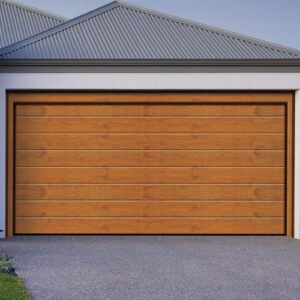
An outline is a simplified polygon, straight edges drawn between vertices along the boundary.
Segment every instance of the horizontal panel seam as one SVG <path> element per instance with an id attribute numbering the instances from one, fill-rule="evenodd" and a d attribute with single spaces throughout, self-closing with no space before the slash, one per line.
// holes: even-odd
<path id="1" fill-rule="evenodd" d="M 285 220 L 285 217 L 188 217 L 184 216 L 172 217 L 125 217 L 119 216 L 121 217 L 76 217 L 79 219 L 110 219 L 115 220 L 116 218 L 125 220 L 128 219 L 143 219 L 149 221 L 151 221 L 157 219 L 170 219 L 170 220 L 174 219 L 178 220 L 191 219 L 201 220 L 199 219 L 208 220 L 226 220 L 230 219 L 235 220 L 275 220 Z M 16 217 L 16 219 L 45 219 L 43 220 L 50 219 L 69 219 L 71 220 L 75 218 L 73 217 Z"/>

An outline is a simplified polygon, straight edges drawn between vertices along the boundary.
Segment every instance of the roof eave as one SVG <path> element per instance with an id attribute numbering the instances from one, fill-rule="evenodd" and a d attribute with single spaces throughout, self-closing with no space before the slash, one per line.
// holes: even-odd
<path id="1" fill-rule="evenodd" d="M 300 66 L 300 58 L 298 59 L 263 59 L 247 60 L 243 59 L 207 60 L 193 60 L 155 59 L 148 60 L 130 59 L 98 60 L 100 59 L 91 60 L 75 59 L 66 59 L 68 60 L 60 59 L 49 59 L 45 60 L 33 59 L 0 59 L 0 66 Z"/>

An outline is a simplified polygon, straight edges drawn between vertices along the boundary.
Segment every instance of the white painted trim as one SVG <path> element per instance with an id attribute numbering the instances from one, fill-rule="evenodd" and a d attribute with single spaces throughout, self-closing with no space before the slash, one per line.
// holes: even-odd
<path id="1" fill-rule="evenodd" d="M 291 90 L 295 91 L 300 89 L 300 73 L 91 73 L 46 73 L 34 74 L 28 73 L 8 74 L 2 73 L 0 76 L 0 228 L 5 228 L 6 176 L 6 91 L 9 90 L 200 90 L 209 90 L 213 91 L 224 90 Z M 300 178 L 300 93 L 298 90 L 296 104 L 296 133 L 295 182 L 299 182 Z M 300 238 L 300 185 L 295 185 L 295 231 L 297 238 Z M 2 232 L 0 237 L 4 237 L 6 232 Z"/>
<path id="2" fill-rule="evenodd" d="M 70 74 L 64 73 L 46 73 L 6 74 L 0 74 L 0 89 L 95 89 L 99 90 L 103 89 L 122 90 L 130 89 L 141 90 L 149 89 L 150 90 L 190 90 L 194 89 L 203 90 L 297 90 L 300 86 L 300 73 L 167 73 L 114 73 L 102 74 L 74 73 Z"/>
<path id="3" fill-rule="evenodd" d="M 5 237 L 6 217 L 6 97 L 5 90 L 1 89 L 0 90 L 0 230 L 4 230 L 0 233 L 0 238 Z"/>
<path id="4" fill-rule="evenodd" d="M 300 183 L 300 90 L 297 90 L 295 96 L 295 159 L 295 166 L 294 187 L 294 236 L 296 239 L 300 239 L 300 185 L 296 183 Z"/>

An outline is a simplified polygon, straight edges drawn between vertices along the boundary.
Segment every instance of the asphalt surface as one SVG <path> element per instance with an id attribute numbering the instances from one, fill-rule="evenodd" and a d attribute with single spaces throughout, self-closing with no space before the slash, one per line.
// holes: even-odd
<path id="1" fill-rule="evenodd" d="M 159 299 L 163 300 L 212 299 L 300 299 L 300 241 L 284 237 L 261 236 L 257 237 L 207 236 L 73 236 L 28 236 L 14 238 L 0 241 L 0 245 L 9 255 L 13 256 L 17 273 L 25 279 L 25 283 L 34 298 L 39 300 L 50 299 L 70 299 L 74 300 L 111 299 L 121 300 L 125 299 L 136 300 Z"/>

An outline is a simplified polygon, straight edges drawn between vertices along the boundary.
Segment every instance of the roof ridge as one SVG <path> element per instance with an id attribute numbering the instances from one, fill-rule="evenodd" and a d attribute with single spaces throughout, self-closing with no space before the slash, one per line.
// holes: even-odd
<path id="1" fill-rule="evenodd" d="M 0 2 L 6 3 L 6 4 L 15 6 L 16 7 L 23 9 L 27 11 L 36 13 L 46 17 L 50 17 L 50 18 L 63 21 L 67 21 L 68 19 L 68 18 L 51 12 L 26 4 L 18 2 L 14 0 L 0 0 Z"/>
<path id="2" fill-rule="evenodd" d="M 50 36 L 71 27 L 76 24 L 79 24 L 89 19 L 108 11 L 118 6 L 119 2 L 118 1 L 114 1 L 78 16 L 63 23 L 55 26 L 42 32 L 36 34 L 28 38 L 10 45 L 6 47 L 0 48 L 0 56 L 7 54 L 12 53 L 23 47 L 30 45 L 39 41 L 46 37 Z M 77 21 L 81 19 L 84 20 Z M 41 37 L 37 39 L 37 37 Z M 5 0 L 3 1 L 9 1 Z"/>
<path id="3" fill-rule="evenodd" d="M 288 52 L 291 54 L 300 55 L 300 50 L 298 49 L 289 47 L 269 41 L 242 34 L 228 30 L 191 20 L 170 14 L 158 11 L 153 9 L 149 9 L 139 5 L 129 3 L 122 0 L 115 0 L 114 2 L 124 7 L 145 13 L 147 13 L 157 17 L 159 17 L 179 23 L 183 25 L 188 25 L 215 33 L 227 35 L 227 37 L 236 38 L 244 41 L 245 42 L 249 42 L 255 44 L 262 44 L 257 46 L 263 46 L 271 49 L 277 51 L 281 51 Z"/>

